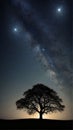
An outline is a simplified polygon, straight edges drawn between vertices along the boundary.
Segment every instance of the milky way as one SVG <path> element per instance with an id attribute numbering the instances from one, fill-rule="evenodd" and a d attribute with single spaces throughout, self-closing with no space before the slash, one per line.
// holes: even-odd
<path id="1" fill-rule="evenodd" d="M 18 14 L 19 19 L 23 21 L 23 25 L 29 33 L 31 35 L 33 43 L 32 44 L 34 45 L 31 45 L 33 48 L 39 60 L 43 65 L 46 70 L 50 69 L 57 74 L 56 75 L 56 76 L 60 83 L 65 86 L 71 87 L 72 85 L 72 72 L 71 55 L 71 45 L 70 34 L 70 21 L 68 20 L 70 11 L 68 12 L 65 10 L 66 14 L 65 12 L 64 16 L 56 16 L 56 15 L 60 15 L 56 13 L 55 8 L 50 10 L 48 9 L 49 5 L 49 2 L 52 6 L 52 2 L 51 1 L 47 1 L 45 2 L 46 4 L 46 11 L 42 1 L 39 4 L 39 1 L 36 1 L 34 5 L 34 3 L 33 0 L 16 0 L 12 0 L 11 4 L 16 8 L 14 9 L 18 11 L 17 16 Z M 57 11 L 61 13 L 61 8 L 59 8 L 56 5 Z M 63 1 L 59 1 L 59 5 L 62 5 L 63 3 Z M 54 15 L 53 17 L 55 17 L 53 23 L 53 19 L 52 16 L 50 15 Z M 65 8 L 64 5 L 62 8 Z M 47 10 L 47 15 L 46 13 Z M 45 12 L 44 14 L 42 13 Z M 40 5 L 40 9 L 39 7 Z M 63 11 L 62 13 L 64 13 Z M 68 19 L 67 17 L 68 15 Z M 51 16 L 51 20 L 50 18 Z M 67 23 L 66 21 L 67 19 Z M 63 25 L 63 29 L 62 27 Z M 69 27 L 67 27 L 68 25 Z"/>
<path id="2" fill-rule="evenodd" d="M 1 11 L 0 18 L 0 30 L 1 34 L 0 41 L 0 52 L 1 56 L 0 61 L 1 59 L 0 70 L 1 74 L 0 79 L 1 77 L 0 84 L 0 93 L 1 91 L 0 100 L 0 118 L 20 118 L 29 117 L 23 112 L 17 112 L 15 104 L 15 101 L 22 95 L 24 91 L 31 88 L 34 84 L 38 83 L 42 83 L 56 90 L 63 99 L 64 103 L 66 107 L 64 113 L 56 116 L 51 117 L 51 118 L 60 119 L 69 119 L 73 118 L 71 110 L 72 104 L 71 100 L 72 96 L 72 87 L 73 81 L 72 77 L 73 73 L 72 66 L 72 47 L 71 20 L 71 14 L 72 8 L 71 10 L 72 5 L 71 0 L 7 0 L 5 1 L 1 0 L 0 3 L 0 13 Z"/>

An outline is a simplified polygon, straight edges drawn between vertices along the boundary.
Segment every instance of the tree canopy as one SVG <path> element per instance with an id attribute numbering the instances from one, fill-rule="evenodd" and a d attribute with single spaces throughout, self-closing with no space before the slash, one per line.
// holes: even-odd
<path id="1" fill-rule="evenodd" d="M 18 109 L 24 109 L 28 112 L 26 113 L 33 114 L 37 112 L 39 113 L 40 117 L 40 119 L 42 119 L 42 115 L 45 114 L 50 113 L 48 112 L 60 111 L 60 112 L 64 110 L 65 106 L 61 104 L 63 103 L 61 102 L 63 102 L 61 98 L 60 99 L 56 92 L 52 89 L 42 84 L 37 84 L 33 86 L 32 89 L 30 89 L 24 92 L 23 97 L 24 98 L 22 98 L 17 101 L 16 100 L 16 105 Z"/>

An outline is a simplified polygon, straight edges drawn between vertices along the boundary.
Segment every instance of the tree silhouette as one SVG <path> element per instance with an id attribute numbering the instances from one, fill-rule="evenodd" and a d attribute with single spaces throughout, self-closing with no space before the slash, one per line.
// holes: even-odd
<path id="1" fill-rule="evenodd" d="M 65 106 L 61 104 L 63 102 L 61 98 L 60 99 L 56 92 L 52 89 L 42 84 L 37 84 L 33 86 L 33 88 L 26 91 L 25 91 L 23 95 L 24 97 L 20 99 L 17 101 L 16 102 L 17 109 L 25 109 L 29 114 L 33 114 L 37 112 L 39 113 L 40 117 L 40 119 L 42 119 L 42 115 L 45 113 L 46 114 L 50 112 L 59 111 L 60 111 L 60 112 L 64 110 Z"/>

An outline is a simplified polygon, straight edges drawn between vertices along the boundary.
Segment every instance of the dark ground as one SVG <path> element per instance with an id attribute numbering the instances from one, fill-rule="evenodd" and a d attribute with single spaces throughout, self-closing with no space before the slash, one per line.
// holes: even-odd
<path id="1" fill-rule="evenodd" d="M 21 129 L 26 130 L 43 130 L 41 129 L 46 130 L 73 130 L 72 128 L 73 124 L 72 126 L 73 122 L 72 120 L 68 121 L 64 121 L 54 120 L 42 119 L 44 120 L 34 119 L 19 119 L 21 120 L 17 119 L 19 120 L 0 120 L 0 130 L 4 129 L 7 130 L 16 130 L 20 129 L 21 130 Z"/>

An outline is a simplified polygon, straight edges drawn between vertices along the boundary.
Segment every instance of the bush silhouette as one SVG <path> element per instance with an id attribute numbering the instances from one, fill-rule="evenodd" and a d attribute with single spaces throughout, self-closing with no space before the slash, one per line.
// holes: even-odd
<path id="1" fill-rule="evenodd" d="M 25 109 L 29 114 L 33 114 L 37 112 L 38 114 L 39 112 L 40 118 L 41 119 L 42 119 L 42 115 L 45 113 L 46 114 L 50 112 L 59 111 L 60 111 L 60 112 L 64 110 L 65 106 L 61 104 L 63 103 L 61 102 L 63 102 L 61 98 L 60 99 L 56 92 L 52 89 L 42 84 L 37 84 L 33 86 L 32 89 L 30 89 L 24 92 L 23 96 L 25 96 L 17 101 L 16 102 L 17 109 Z"/>

